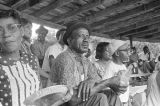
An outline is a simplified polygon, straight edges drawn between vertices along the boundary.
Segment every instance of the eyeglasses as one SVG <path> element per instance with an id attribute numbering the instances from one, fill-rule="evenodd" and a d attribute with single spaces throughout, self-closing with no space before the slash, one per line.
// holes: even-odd
<path id="1" fill-rule="evenodd" d="M 7 31 L 10 33 L 14 33 L 18 31 L 18 30 L 21 26 L 21 24 L 8 24 L 6 27 Z M 4 33 L 4 27 L 0 26 L 0 34 Z"/>

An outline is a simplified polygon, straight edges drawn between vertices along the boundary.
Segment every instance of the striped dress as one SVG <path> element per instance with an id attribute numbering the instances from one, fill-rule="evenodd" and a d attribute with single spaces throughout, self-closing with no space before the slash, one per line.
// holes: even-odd
<path id="1" fill-rule="evenodd" d="M 13 60 L 10 58 L 5 58 L 1 56 L 0 57 L 0 106 L 25 106 L 23 103 L 25 99 L 36 91 L 39 90 L 39 78 L 37 72 L 38 71 L 37 62 L 35 56 L 31 55 L 28 55 L 23 52 L 21 52 L 20 55 L 20 59 L 17 61 Z"/>

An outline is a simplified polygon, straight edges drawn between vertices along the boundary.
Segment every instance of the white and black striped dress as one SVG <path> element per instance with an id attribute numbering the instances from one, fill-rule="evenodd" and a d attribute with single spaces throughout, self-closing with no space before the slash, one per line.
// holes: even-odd
<path id="1" fill-rule="evenodd" d="M 23 103 L 25 99 L 36 91 L 39 90 L 39 78 L 37 72 L 38 71 L 37 62 L 35 56 L 31 55 L 28 55 L 23 52 L 22 51 L 20 60 L 16 61 L 15 61 L 10 58 L 5 58 L 1 56 L 0 57 L 0 106 L 25 106 Z"/>

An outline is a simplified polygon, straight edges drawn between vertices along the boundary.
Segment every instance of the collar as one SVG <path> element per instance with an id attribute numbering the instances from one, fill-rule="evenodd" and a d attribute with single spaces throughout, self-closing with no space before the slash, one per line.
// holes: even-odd
<path id="1" fill-rule="evenodd" d="M 84 56 L 82 55 L 80 55 L 73 50 L 68 47 L 67 51 L 70 53 L 73 58 L 75 58 L 76 61 L 80 62 L 84 62 L 88 59 Z"/>

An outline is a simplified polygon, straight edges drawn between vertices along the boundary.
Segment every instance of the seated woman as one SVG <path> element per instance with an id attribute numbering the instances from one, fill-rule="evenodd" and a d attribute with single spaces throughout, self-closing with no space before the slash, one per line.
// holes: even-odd
<path id="1" fill-rule="evenodd" d="M 95 58 L 99 60 L 94 63 L 94 64 L 98 70 L 98 75 L 103 79 L 101 80 L 106 79 L 107 79 L 111 77 L 112 76 L 114 75 L 110 75 L 113 73 L 108 71 L 111 71 L 109 70 L 108 69 L 108 65 L 110 61 L 111 63 L 112 56 L 110 52 L 111 51 L 109 45 L 109 43 L 107 42 L 101 42 L 97 45 L 96 50 L 96 54 Z M 106 76 L 104 76 L 105 74 Z M 107 75 L 106 74 L 107 72 Z"/>
<path id="2" fill-rule="evenodd" d="M 126 46 L 126 42 L 125 41 L 115 40 L 117 41 L 113 41 L 109 44 L 110 43 L 102 43 L 98 44 L 98 45 L 96 49 L 96 56 L 100 57 L 98 61 L 97 61 L 95 65 L 98 69 L 99 70 L 98 73 L 102 79 L 103 80 L 111 78 L 114 76 L 120 76 L 118 75 L 122 76 L 127 73 L 127 70 L 126 66 L 122 63 L 125 61 L 125 62 L 129 60 L 129 56 L 127 52 L 128 52 L 128 46 Z M 124 103 L 128 101 L 129 95 L 129 86 L 126 93 L 125 91 L 125 95 L 120 93 L 124 93 L 124 92 L 119 92 L 115 91 L 116 93 L 121 95 L 120 96 L 121 102 L 125 102 Z M 126 82 L 128 84 L 129 82 L 129 77 L 125 79 L 127 81 L 123 81 Z M 101 50 L 101 55 L 99 55 L 99 50 Z M 125 80 L 123 78 L 121 79 Z"/>
<path id="3" fill-rule="evenodd" d="M 26 54 L 26 53 L 20 51 L 21 47 L 21 42 L 23 33 L 20 20 L 18 13 L 12 10 L 0 10 L 0 105 L 3 106 L 25 106 L 23 103 L 26 98 L 27 97 L 34 93 L 34 92 L 39 90 L 39 83 L 38 67 L 37 62 L 35 56 Z"/>

